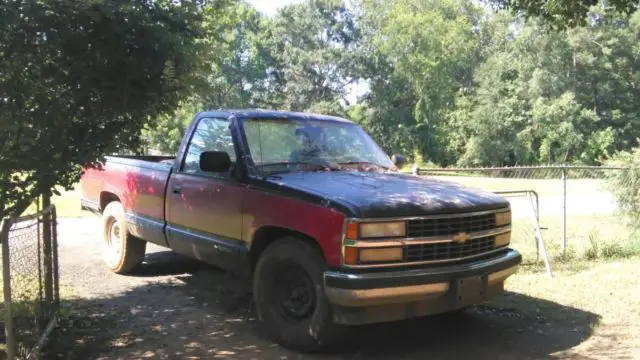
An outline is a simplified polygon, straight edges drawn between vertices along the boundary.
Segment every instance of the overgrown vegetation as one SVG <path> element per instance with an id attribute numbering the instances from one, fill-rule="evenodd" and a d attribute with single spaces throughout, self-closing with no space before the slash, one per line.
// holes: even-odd
<path id="1" fill-rule="evenodd" d="M 616 199 L 621 209 L 628 217 L 635 226 L 640 225 L 640 148 L 636 148 L 629 151 L 624 151 L 617 153 L 609 163 L 610 165 L 622 167 L 626 169 L 625 171 L 614 172 L 610 173 L 609 180 L 609 187 Z"/>

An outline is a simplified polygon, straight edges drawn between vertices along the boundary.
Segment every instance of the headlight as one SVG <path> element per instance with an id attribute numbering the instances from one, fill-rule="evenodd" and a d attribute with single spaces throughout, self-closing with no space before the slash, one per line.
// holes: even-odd
<path id="1" fill-rule="evenodd" d="M 503 212 L 497 213 L 496 214 L 496 226 L 502 226 L 506 225 L 511 224 L 511 210 Z"/>
<path id="2" fill-rule="evenodd" d="M 364 223 L 360 223 L 358 232 L 359 238 L 379 238 L 404 237 L 406 234 L 406 226 L 405 222 L 384 222 Z"/>

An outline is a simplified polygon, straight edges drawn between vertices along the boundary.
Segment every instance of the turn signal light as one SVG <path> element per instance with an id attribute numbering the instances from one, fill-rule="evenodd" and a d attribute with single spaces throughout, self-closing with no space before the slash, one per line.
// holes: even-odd
<path id="1" fill-rule="evenodd" d="M 347 223 L 346 234 L 345 234 L 347 239 L 349 239 L 353 240 L 358 239 L 358 223 L 350 222 L 351 223 Z"/>
<path id="2" fill-rule="evenodd" d="M 345 265 L 357 265 L 358 261 L 358 249 L 354 247 L 350 247 L 348 246 L 344 248 L 343 260 Z"/>

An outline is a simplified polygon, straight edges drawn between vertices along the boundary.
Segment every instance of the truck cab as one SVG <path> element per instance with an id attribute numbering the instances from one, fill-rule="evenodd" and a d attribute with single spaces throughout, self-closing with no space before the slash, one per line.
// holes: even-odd
<path id="1" fill-rule="evenodd" d="M 371 324 L 453 311 L 475 305 L 503 292 L 505 280 L 516 271 L 521 259 L 519 252 L 510 248 L 511 214 L 508 201 L 494 194 L 447 182 L 400 172 L 394 163 L 360 126 L 342 118 L 313 114 L 256 110 L 228 110 L 197 113 L 174 157 L 108 157 L 104 163 L 86 169 L 81 180 L 83 208 L 100 213 L 107 266 L 116 273 L 132 272 L 142 263 L 147 242 L 156 243 L 188 256 L 252 278 L 254 303 L 259 320 L 279 344 L 301 350 L 314 350 L 334 341 L 345 325 Z"/>

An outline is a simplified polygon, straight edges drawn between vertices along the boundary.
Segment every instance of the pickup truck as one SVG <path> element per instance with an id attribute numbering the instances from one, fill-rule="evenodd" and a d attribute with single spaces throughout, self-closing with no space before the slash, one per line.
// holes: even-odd
<path id="1" fill-rule="evenodd" d="M 175 157 L 157 156 L 111 156 L 86 168 L 81 180 L 81 208 L 101 214 L 106 263 L 113 273 L 132 273 L 144 261 L 146 242 L 161 245 L 181 254 L 251 278 L 254 307 L 259 321 L 279 345 L 310 352 L 330 343 L 349 325 L 376 323 L 457 311 L 484 301 L 504 291 L 504 281 L 518 269 L 522 256 L 510 247 L 511 213 L 508 201 L 498 195 L 439 180 L 403 173 L 397 169 L 402 157 L 389 157 L 360 126 L 342 118 L 313 114 L 259 110 L 230 110 L 197 113 L 187 131 Z"/>

